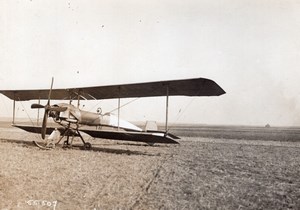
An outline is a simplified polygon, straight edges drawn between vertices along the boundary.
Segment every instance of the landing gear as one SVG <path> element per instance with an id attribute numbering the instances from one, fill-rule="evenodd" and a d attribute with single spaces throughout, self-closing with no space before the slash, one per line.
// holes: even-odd
<path id="1" fill-rule="evenodd" d="M 64 132 L 63 133 L 61 137 L 61 139 L 65 136 L 67 136 L 67 139 L 68 140 L 64 141 L 64 146 L 62 147 L 67 148 L 72 148 L 72 145 L 74 137 L 76 136 L 80 137 L 81 140 L 83 144 L 83 147 L 81 147 L 85 150 L 89 150 L 93 147 L 92 146 L 89 142 L 85 142 L 83 138 L 78 129 L 78 127 L 77 125 L 76 129 L 69 128 L 71 127 L 69 126 L 67 127 L 66 127 Z M 72 137 L 71 141 L 69 141 L 70 136 L 72 136 Z"/>
<path id="2" fill-rule="evenodd" d="M 84 143 L 83 148 L 85 150 L 91 150 L 92 146 L 89 142 L 85 142 L 87 143 Z"/>
<path id="3" fill-rule="evenodd" d="M 71 128 L 69 123 L 67 126 L 63 126 L 66 128 L 61 133 L 58 141 L 56 142 L 50 141 L 52 142 L 47 142 L 43 143 L 46 145 L 42 145 L 38 143 L 35 140 L 34 143 L 35 145 L 42 149 L 49 150 L 55 148 L 55 144 L 56 146 L 66 135 L 67 139 L 63 142 L 63 148 L 72 148 L 72 145 L 74 137 L 80 137 L 81 140 L 83 144 L 82 149 L 85 150 L 91 150 L 92 146 L 89 142 L 85 142 L 83 138 L 78 129 L 78 125 L 77 124 L 76 128 Z M 71 136 L 71 140 L 70 138 Z"/>
<path id="4" fill-rule="evenodd" d="M 76 136 L 80 137 L 81 140 L 83 144 L 82 149 L 85 150 L 91 150 L 92 146 L 91 143 L 87 142 L 85 142 L 83 138 L 78 130 L 78 129 L 74 130 L 71 130 L 72 137 L 71 141 L 68 141 L 70 140 L 69 137 L 70 137 L 68 134 L 66 142 L 65 140 L 64 142 L 63 148 L 72 148 L 72 145 L 74 137 Z M 65 136 L 63 135 L 61 138 L 62 138 Z"/>
<path id="5" fill-rule="evenodd" d="M 62 148 L 67 149 L 68 148 L 72 148 L 72 144 L 70 144 L 67 140 L 65 141 L 64 142 Z"/>
<path id="6" fill-rule="evenodd" d="M 46 146 L 42 145 L 35 141 L 33 141 L 34 145 L 41 149 L 45 150 L 49 150 L 52 148 L 48 147 L 47 148 L 47 145 L 44 145 Z"/>

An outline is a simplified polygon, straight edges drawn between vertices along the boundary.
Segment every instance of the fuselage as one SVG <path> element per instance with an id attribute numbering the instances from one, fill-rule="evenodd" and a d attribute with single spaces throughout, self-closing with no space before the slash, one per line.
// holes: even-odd
<path id="1" fill-rule="evenodd" d="M 81 110 L 73 105 L 71 104 L 64 103 L 60 103 L 53 106 L 62 107 L 67 107 L 66 111 L 52 113 L 52 117 L 57 119 L 55 120 L 59 120 L 64 121 L 71 123 L 77 123 L 82 125 L 95 126 L 102 126 L 117 127 L 122 128 L 127 130 L 142 131 L 142 129 L 127 121 L 120 119 L 117 117 L 111 114 L 106 114 L 102 115 L 98 113 Z"/>

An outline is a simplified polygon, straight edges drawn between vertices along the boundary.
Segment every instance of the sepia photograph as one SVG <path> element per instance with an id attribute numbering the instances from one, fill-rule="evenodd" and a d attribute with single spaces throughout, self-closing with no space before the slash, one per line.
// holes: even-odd
<path id="1" fill-rule="evenodd" d="M 300 84 L 300 1 L 292 0 L 174 0 L 138 0 L 1 0 L 0 8 L 0 210 L 96 210 L 217 209 L 300 209 Z"/>

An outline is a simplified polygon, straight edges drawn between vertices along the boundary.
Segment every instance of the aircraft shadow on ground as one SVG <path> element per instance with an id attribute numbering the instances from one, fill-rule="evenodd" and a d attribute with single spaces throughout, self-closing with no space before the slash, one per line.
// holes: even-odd
<path id="1" fill-rule="evenodd" d="M 14 139 L 1 139 L 2 142 L 7 142 L 12 143 L 21 144 L 25 146 L 30 146 L 34 147 L 33 146 L 35 147 L 34 143 L 31 141 L 18 140 Z"/>
<path id="2" fill-rule="evenodd" d="M 142 144 L 131 143 L 125 142 L 127 143 L 123 142 L 122 143 L 120 142 L 119 142 L 115 144 L 120 145 L 132 146 L 136 146 L 151 147 L 169 147 L 169 145 L 163 144 L 147 144 L 143 143 L 145 144 L 141 143 Z"/>
<path id="3" fill-rule="evenodd" d="M 107 153 L 120 154 L 135 155 L 152 156 L 159 156 L 159 154 L 152 154 L 144 152 L 137 151 L 125 149 L 108 148 L 104 148 L 92 146 L 93 147 L 89 150 L 85 150 L 81 147 L 83 146 L 75 145 L 74 144 L 73 148 L 78 148 L 85 151 L 103 152 Z"/>
<path id="4" fill-rule="evenodd" d="M 92 145 L 92 148 L 89 150 L 84 150 L 82 146 L 83 145 L 73 145 L 72 148 L 65 148 L 68 149 L 77 149 L 82 150 L 88 152 L 92 151 L 97 152 L 102 152 L 116 154 L 138 155 L 151 156 L 158 156 L 161 154 L 149 154 L 151 153 L 137 151 L 125 149 L 107 148 L 103 148 Z M 4 142 L 6 142 L 20 144 L 26 147 L 33 147 L 37 148 L 33 141 L 28 141 L 12 139 L 0 139 Z M 59 149 L 63 149 L 60 144 L 58 147 Z M 129 144 L 129 145 L 135 145 L 136 147 L 136 144 Z M 128 144 L 124 144 L 124 145 L 128 145 Z M 148 146 L 150 145 L 145 145 Z"/>

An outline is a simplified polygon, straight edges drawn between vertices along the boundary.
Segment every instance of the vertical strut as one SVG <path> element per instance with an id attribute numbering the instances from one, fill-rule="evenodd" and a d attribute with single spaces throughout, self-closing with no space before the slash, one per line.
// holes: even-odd
<path id="1" fill-rule="evenodd" d="M 119 131 L 120 119 L 120 98 L 118 98 L 118 129 Z"/>
<path id="2" fill-rule="evenodd" d="M 72 102 L 72 96 L 70 92 L 69 99 L 69 103 L 71 106 Z"/>
<path id="3" fill-rule="evenodd" d="M 165 130 L 166 134 L 168 131 L 168 115 L 169 101 L 169 86 L 167 86 L 166 102 L 166 115 Z"/>
<path id="4" fill-rule="evenodd" d="M 38 109 L 37 118 L 37 127 L 39 124 L 39 110 L 41 109 Z M 38 104 L 40 104 L 40 97 L 39 95 Z"/>
<path id="5" fill-rule="evenodd" d="M 78 90 L 78 94 L 77 103 L 77 108 L 79 108 L 80 104 L 80 90 Z"/>
<path id="6" fill-rule="evenodd" d="M 14 97 L 13 104 L 13 119 L 12 124 L 15 124 L 15 99 Z"/>
<path id="7" fill-rule="evenodd" d="M 118 88 L 118 96 L 119 94 L 118 101 L 118 131 L 120 127 L 119 128 L 120 124 L 120 85 Z"/>

